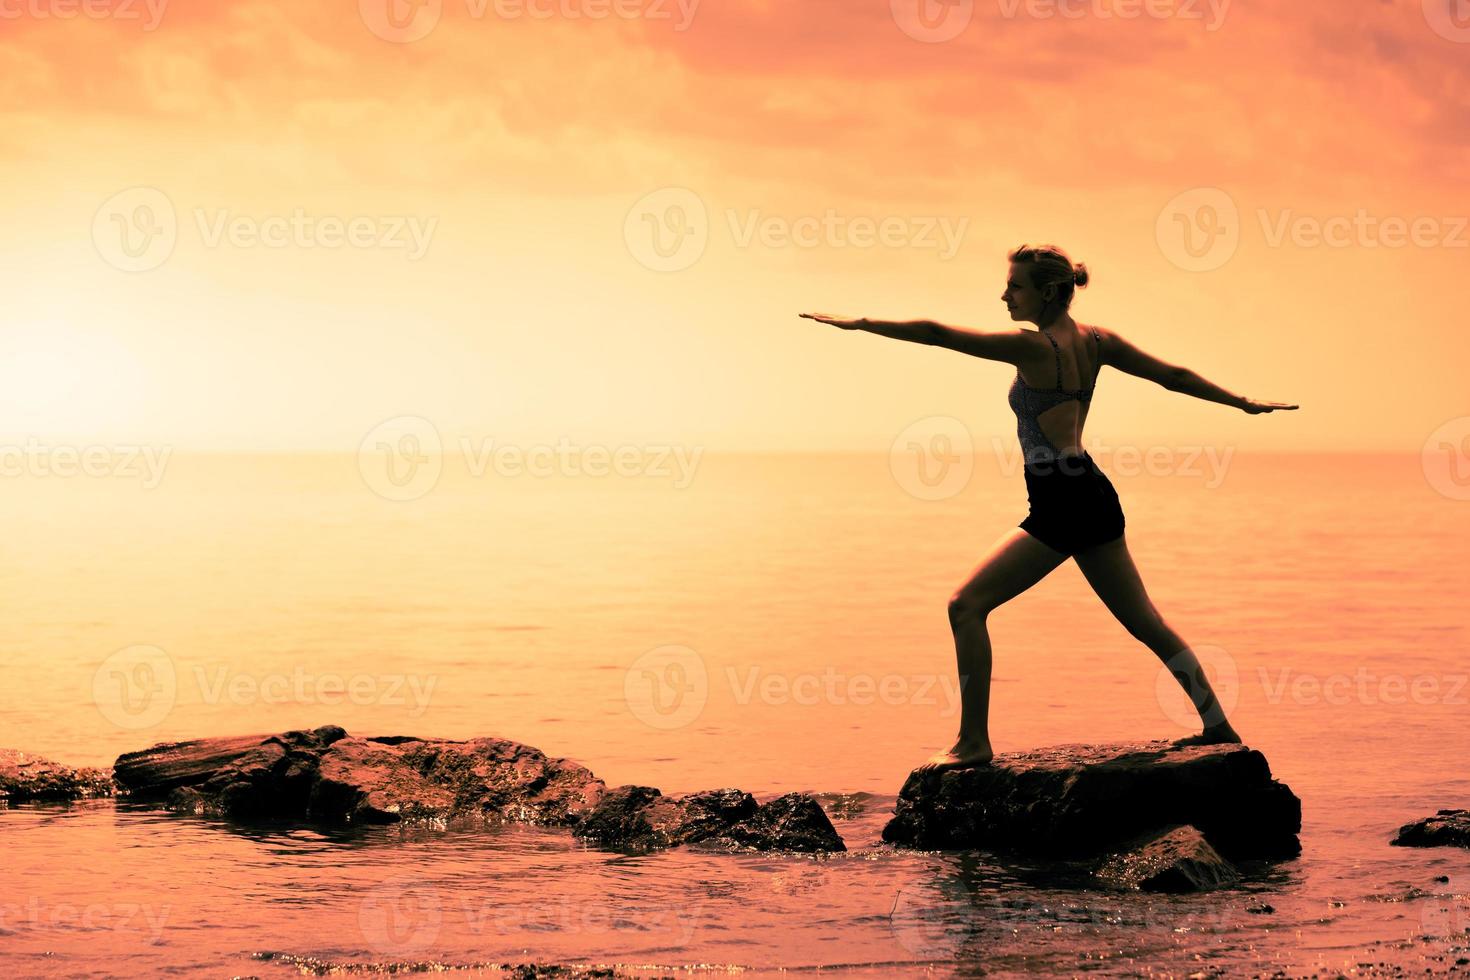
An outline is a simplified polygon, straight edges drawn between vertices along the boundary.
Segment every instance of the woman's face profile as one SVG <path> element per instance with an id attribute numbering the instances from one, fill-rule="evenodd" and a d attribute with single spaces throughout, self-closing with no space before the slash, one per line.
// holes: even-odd
<path id="1" fill-rule="evenodd" d="M 1001 298 L 1007 305 L 1012 319 L 1018 321 L 1034 321 L 1040 314 L 1045 304 L 1042 293 L 1033 286 L 1029 268 L 1025 264 L 1013 262 L 1009 266 L 1006 289 Z"/>

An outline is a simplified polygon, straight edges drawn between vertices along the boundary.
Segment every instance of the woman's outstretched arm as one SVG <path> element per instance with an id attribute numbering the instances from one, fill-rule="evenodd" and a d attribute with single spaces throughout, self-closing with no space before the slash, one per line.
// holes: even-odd
<path id="1" fill-rule="evenodd" d="M 929 320 L 889 321 L 842 317 L 828 314 L 804 313 L 800 316 L 845 329 L 866 331 L 889 338 L 945 348 L 978 357 L 1016 364 L 1028 352 L 1033 341 L 1024 330 L 984 332 L 949 326 Z"/>
<path id="2" fill-rule="evenodd" d="M 1168 390 L 1239 409 L 1251 414 L 1300 408 L 1296 404 L 1257 401 L 1231 392 L 1207 380 L 1193 370 L 1166 362 L 1143 351 L 1112 331 L 1102 331 L 1104 342 L 1099 346 L 1104 363 L 1123 371 L 1155 382 Z"/>

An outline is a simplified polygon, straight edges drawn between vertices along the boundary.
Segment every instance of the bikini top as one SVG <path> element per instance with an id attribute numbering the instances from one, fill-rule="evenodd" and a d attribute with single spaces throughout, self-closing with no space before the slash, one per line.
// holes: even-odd
<path id="1" fill-rule="evenodd" d="M 1055 389 L 1035 388 L 1024 382 L 1018 369 L 1009 393 L 1008 401 L 1018 420 L 1018 436 L 1023 452 L 1028 460 L 1053 461 L 1058 458 L 1060 451 L 1052 445 L 1040 428 L 1038 418 L 1040 414 L 1067 401 L 1075 399 L 1084 403 L 1090 402 L 1096 383 L 1096 374 L 1087 388 L 1068 392 L 1061 387 L 1062 368 L 1059 347 L 1050 335 L 1040 331 L 1053 346 L 1057 373 L 1057 385 Z M 1089 329 L 1094 341 L 1098 367 L 1100 365 L 1100 339 L 1094 327 Z"/>

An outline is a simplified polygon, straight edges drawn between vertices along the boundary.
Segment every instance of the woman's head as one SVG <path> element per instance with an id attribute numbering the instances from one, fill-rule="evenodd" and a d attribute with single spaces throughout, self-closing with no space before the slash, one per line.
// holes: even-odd
<path id="1" fill-rule="evenodd" d="M 1086 287 L 1090 277 L 1085 263 L 1073 264 L 1064 251 L 1053 245 L 1037 245 L 1023 244 L 1007 253 L 1010 264 L 1006 289 L 1002 297 L 1014 320 L 1042 323 L 1069 309 L 1077 287 Z"/>

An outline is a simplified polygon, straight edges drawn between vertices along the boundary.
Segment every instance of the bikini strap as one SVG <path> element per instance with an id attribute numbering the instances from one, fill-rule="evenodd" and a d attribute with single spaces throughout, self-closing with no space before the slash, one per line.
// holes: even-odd
<path id="1" fill-rule="evenodd" d="M 1102 365 L 1100 345 L 1100 338 L 1095 327 L 1089 327 L 1089 330 L 1094 340 L 1096 359 L 1093 386 L 1095 387 L 1098 375 Z"/>
<path id="2" fill-rule="evenodd" d="M 1043 331 L 1041 331 L 1043 336 L 1050 342 L 1053 347 L 1056 361 L 1057 383 L 1056 390 L 1060 392 L 1063 391 L 1062 382 L 1062 368 L 1059 349 L 1054 339 Z"/>

